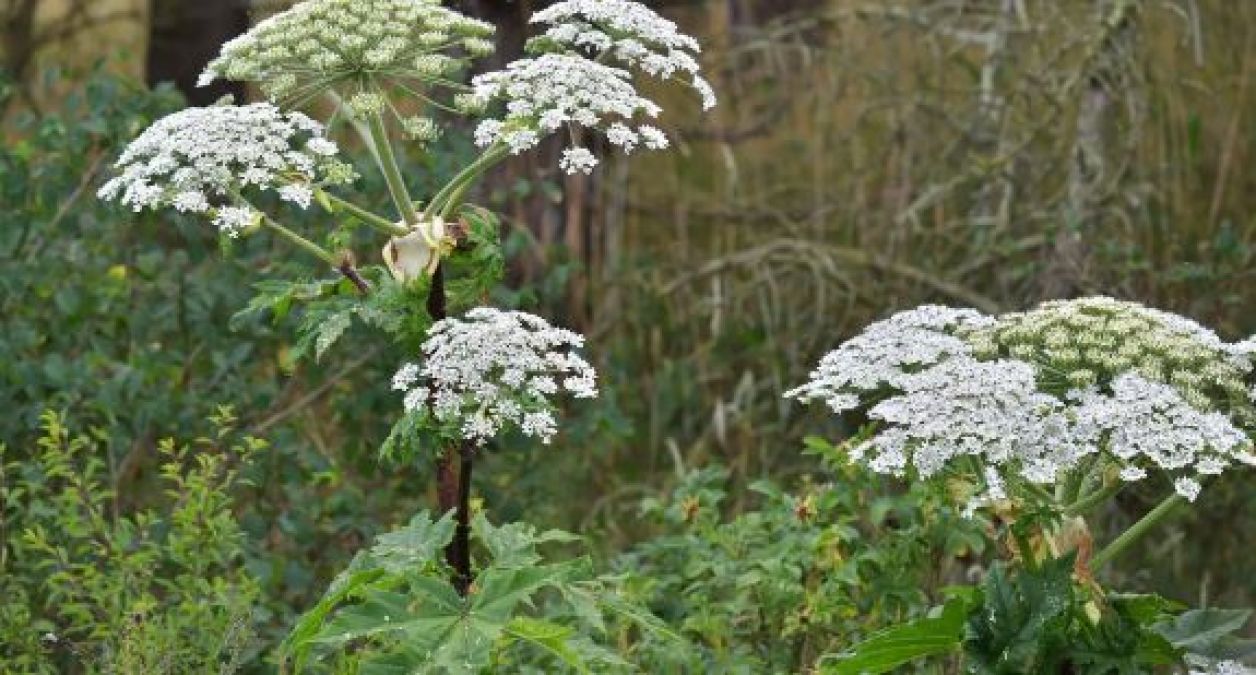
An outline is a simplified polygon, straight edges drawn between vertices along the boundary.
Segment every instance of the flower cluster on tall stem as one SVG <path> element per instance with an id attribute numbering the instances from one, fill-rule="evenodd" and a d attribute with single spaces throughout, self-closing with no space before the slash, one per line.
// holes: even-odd
<path id="1" fill-rule="evenodd" d="M 667 134 L 654 123 L 662 108 L 636 91 L 634 71 L 657 80 L 683 79 L 696 91 L 704 109 L 715 104 L 711 88 L 699 73 L 697 42 L 644 5 L 626 0 L 563 0 L 538 13 L 533 21 L 545 31 L 527 44 L 531 55 L 466 83 L 461 78 L 473 60 L 493 52 L 493 27 L 443 6 L 439 0 L 306 0 L 261 21 L 225 46 L 202 74 L 201 85 L 222 79 L 255 83 L 270 102 L 186 110 L 159 121 L 137 139 L 119 161 L 120 174 L 101 189 L 101 197 L 119 200 L 137 210 L 166 208 L 206 215 L 224 235 L 235 236 L 265 228 L 341 272 L 365 296 L 373 290 L 348 250 L 329 251 L 320 240 L 343 243 L 343 238 L 302 235 L 263 211 L 259 193 L 272 192 L 278 200 L 303 209 L 315 203 L 332 214 L 350 217 L 386 235 L 381 251 L 386 272 L 405 293 L 426 293 L 426 315 L 382 322 L 389 326 L 429 326 L 420 360 L 399 371 L 393 385 L 406 391 L 404 424 L 430 432 L 439 446 L 437 469 L 441 508 L 457 510 L 458 532 L 447 553 L 459 591 L 465 593 L 470 576 L 467 548 L 470 480 L 475 454 L 485 443 L 511 431 L 546 442 L 558 431 L 554 394 L 590 397 L 596 392 L 593 368 L 576 354 L 583 338 L 532 315 L 481 308 L 451 319 L 446 259 L 460 250 L 474 208 L 464 204 L 477 182 L 497 164 L 563 130 L 594 132 L 623 153 L 668 147 Z M 395 136 L 421 145 L 436 138 L 448 115 L 479 118 L 474 138 L 485 149 L 423 203 L 412 196 Z M 377 164 L 396 214 L 383 216 L 335 194 L 334 188 L 355 178 L 318 122 L 295 110 L 324 97 L 337 105 L 335 118 L 347 115 Z M 562 154 L 561 170 L 589 174 L 599 162 L 590 148 L 575 144 Z M 378 318 L 373 306 L 362 313 Z"/>
<path id="2" fill-rule="evenodd" d="M 98 192 L 99 198 L 119 201 L 136 211 L 170 208 L 181 212 L 205 215 L 223 233 L 233 237 L 262 220 L 262 213 L 249 201 L 250 197 L 270 190 L 283 201 L 302 209 L 310 207 L 315 189 L 352 180 L 354 174 L 347 164 L 336 159 L 338 146 L 324 136 L 324 126 L 300 112 L 285 113 L 267 102 L 243 106 L 226 105 L 203 108 L 188 108 L 160 119 L 129 144 L 115 164 L 119 174 L 105 183 Z"/>

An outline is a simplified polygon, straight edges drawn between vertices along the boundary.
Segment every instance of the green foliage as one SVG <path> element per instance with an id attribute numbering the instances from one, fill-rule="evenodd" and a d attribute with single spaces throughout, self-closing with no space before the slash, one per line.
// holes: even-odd
<path id="1" fill-rule="evenodd" d="M 356 319 L 366 326 L 396 337 L 403 342 L 411 342 L 431 324 L 425 313 L 411 311 L 416 307 L 422 307 L 423 289 L 403 287 L 395 282 L 382 267 L 372 266 L 359 271 L 373 285 L 374 291 L 363 299 L 348 279 L 334 278 L 311 281 L 266 280 L 253 285 L 257 293 L 246 306 L 232 317 L 231 326 L 236 327 L 245 326 L 251 318 L 268 315 L 277 325 L 298 309 L 297 339 L 288 355 L 290 367 L 303 358 L 311 356 L 318 362 L 344 336 Z"/>
<path id="2" fill-rule="evenodd" d="M 466 230 L 465 242 L 453 251 L 444 263 L 446 277 L 445 283 L 450 305 L 450 314 L 458 313 L 472 307 L 484 304 L 490 293 L 498 288 L 505 275 L 505 252 L 503 248 L 500 222 L 498 216 L 489 210 L 473 205 L 464 205 L 459 212 L 459 218 Z"/>
<path id="3" fill-rule="evenodd" d="M 1020 569 L 1014 573 L 1005 565 L 996 565 L 988 574 L 970 614 L 963 645 L 968 672 L 982 674 L 1005 674 L 1031 672 L 1073 672 L 1097 675 L 1115 673 L 1132 675 L 1180 662 L 1188 645 L 1165 639 L 1159 624 L 1181 608 L 1177 605 L 1154 596 L 1114 596 L 1105 599 L 1096 587 L 1079 584 L 1073 579 L 1074 557 L 1070 555 L 1044 561 L 1036 570 Z"/>
<path id="4" fill-rule="evenodd" d="M 118 467 L 107 464 L 99 435 L 74 435 L 56 413 L 43 415 L 43 433 L 27 462 L 11 462 L 0 445 L 0 529 L 4 535 L 0 561 L 0 658 L 8 672 L 52 673 L 79 672 L 153 673 L 233 672 L 252 656 L 257 646 L 255 607 L 260 589 L 244 569 L 243 532 L 234 518 L 232 493 L 240 481 L 239 468 L 266 446 L 256 439 L 231 439 L 225 412 L 218 420 L 220 433 L 185 446 L 164 440 L 160 445 L 161 505 L 125 514 L 130 498 L 113 487 Z"/>
<path id="5" fill-rule="evenodd" d="M 790 494 L 764 480 L 751 486 L 758 496 L 757 507 L 726 518 L 728 472 L 717 467 L 691 471 L 669 500 L 646 499 L 643 512 L 668 531 L 637 546 L 620 560 L 617 567 L 629 573 L 629 587 L 661 617 L 695 643 L 687 652 L 647 639 L 635 648 L 635 659 L 652 672 L 687 672 L 774 673 L 797 672 L 811 665 L 818 655 L 841 647 L 877 625 L 920 611 L 930 599 L 937 559 L 930 554 L 935 547 L 949 555 L 966 555 L 985 547 L 981 532 L 922 491 L 890 497 L 880 493 L 883 481 L 854 467 L 841 467 L 831 484 L 802 483 L 797 494 Z"/>
<path id="6" fill-rule="evenodd" d="M 1250 658 L 1256 650 L 1250 641 L 1234 637 L 1251 612 L 1212 609 L 1181 612 L 1181 605 L 1153 595 L 1101 594 L 1096 587 L 1077 583 L 1074 578 L 1074 555 L 1046 560 L 1034 569 L 1012 568 L 999 562 L 989 572 L 981 586 L 947 589 L 952 598 L 926 616 L 884 630 L 843 652 L 822 658 L 820 672 L 841 675 L 889 672 L 917 659 L 942 656 L 961 659 L 964 672 L 974 675 L 1004 675 L 1065 672 L 1092 675 L 1135 675 L 1178 664 L 1187 656 L 1220 660 Z"/>
<path id="7" fill-rule="evenodd" d="M 481 514 L 471 524 L 472 540 L 479 544 L 475 578 L 465 597 L 449 582 L 451 571 L 438 554 L 453 540 L 456 527 L 452 511 L 437 521 L 422 511 L 404 528 L 380 536 L 333 581 L 324 598 L 298 621 L 281 651 L 299 673 L 316 662 L 335 663 L 328 657 L 347 649 L 355 673 L 479 673 L 531 662 L 545 665 L 549 673 L 561 665 L 582 673 L 625 664 L 591 639 L 607 632 L 603 614 L 608 611 L 658 633 L 669 633 L 648 613 L 617 597 L 611 580 L 596 577 L 587 558 L 547 564 L 537 549 L 547 543 L 571 543 L 579 538 L 557 530 L 539 532 L 522 522 L 495 527 Z"/>
<path id="8" fill-rule="evenodd" d="M 211 412 L 204 406 L 189 405 L 190 398 L 218 396 L 242 384 L 228 375 L 256 352 L 254 347 L 238 342 L 228 345 L 209 328 L 220 324 L 218 288 L 195 263 L 207 253 L 206 242 L 198 238 L 182 251 L 164 250 L 155 219 L 145 219 L 134 227 L 119 227 L 118 211 L 101 205 L 94 197 L 97 176 L 113 160 L 113 151 L 151 121 L 179 104 L 179 97 L 166 86 L 151 92 L 104 75 L 95 75 L 66 97 L 62 109 L 40 116 L 16 115 L 9 131 L 15 138 L 0 149 L 0 257 L 6 272 L 0 280 L 0 310 L 5 328 L 0 333 L 0 405 L 7 413 L 0 421 L 0 438 L 15 448 L 25 448 L 41 412 L 48 406 L 69 407 L 85 412 L 119 441 L 144 438 L 159 419 L 165 424 L 192 426 Z M 192 371 L 217 373 L 215 378 L 184 380 Z M 186 225 L 177 220 L 161 225 L 177 231 Z"/>

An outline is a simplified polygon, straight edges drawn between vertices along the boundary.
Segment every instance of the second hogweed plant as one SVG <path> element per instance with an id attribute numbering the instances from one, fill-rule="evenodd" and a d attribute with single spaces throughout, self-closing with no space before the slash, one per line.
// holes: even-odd
<path id="1" fill-rule="evenodd" d="M 1003 531 L 1010 558 L 991 572 L 982 588 L 958 589 L 936 616 L 890 630 L 824 662 L 825 673 L 885 672 L 920 657 L 962 650 L 972 672 L 1141 672 L 1182 662 L 1197 665 L 1200 673 L 1245 672 L 1234 656 L 1250 656 L 1256 646 L 1228 635 L 1242 626 L 1246 614 L 1204 609 L 1179 615 L 1166 601 L 1148 595 L 1132 598 L 1102 590 L 1092 575 L 1201 493 L 1209 478 L 1256 466 L 1256 341 L 1224 342 L 1215 332 L 1181 316 L 1104 296 L 1047 302 L 1029 311 L 989 316 L 973 310 L 924 305 L 875 323 L 824 357 L 809 382 L 785 394 L 805 402 L 822 401 L 834 414 L 861 416 L 864 429 L 843 448 L 846 459 L 879 473 L 938 484 L 968 518 L 984 517 Z M 1104 546 L 1097 547 L 1085 519 L 1131 484 L 1146 481 L 1168 489 L 1164 500 Z M 1214 634 L 1200 640 L 1201 626 Z"/>
<path id="2" fill-rule="evenodd" d="M 255 25 L 208 64 L 200 82 L 228 80 L 255 84 L 266 102 L 187 109 L 157 121 L 125 150 L 99 196 L 137 210 L 172 210 L 202 219 L 225 239 L 271 235 L 309 257 L 320 281 L 266 281 L 250 308 L 283 314 L 297 301 L 305 304 L 297 352 L 321 356 L 358 319 L 413 356 L 394 371 L 397 419 L 380 452 L 382 461 L 434 465 L 437 505 L 365 547 L 296 624 L 279 651 L 283 672 L 422 673 L 545 672 L 633 672 L 627 630 L 683 645 L 678 634 L 620 592 L 619 578 L 599 575 L 585 556 L 553 563 L 542 550 L 578 537 L 521 523 L 493 524 L 472 498 L 472 474 L 486 447 L 550 442 L 560 431 L 564 404 L 598 396 L 598 374 L 582 355 L 583 337 L 532 314 L 482 306 L 505 270 L 498 221 L 490 210 L 469 201 L 489 170 L 561 133 L 565 145 L 557 165 L 569 174 L 590 174 L 600 164 L 594 146 L 624 153 L 669 148 L 660 106 L 636 88 L 640 80 L 679 84 L 704 111 L 716 104 L 712 86 L 701 76 L 698 42 L 652 10 L 631 0 L 561 0 L 534 14 L 525 56 L 496 71 L 467 75 L 494 46 L 494 27 L 430 0 L 306 0 Z M 1229 673 L 1256 649 L 1232 636 L 1246 617 L 1103 590 L 1093 575 L 1184 504 L 1197 500 L 1214 477 L 1256 464 L 1255 343 L 1225 343 L 1214 332 L 1179 316 L 1108 298 L 1088 298 L 997 316 L 930 305 L 891 316 L 837 348 L 790 398 L 822 402 L 863 429 L 845 444 L 822 451 L 878 473 L 937 486 L 957 513 L 987 525 L 1006 545 L 980 587 L 953 588 L 937 611 L 818 660 L 819 672 L 889 672 L 919 657 L 957 657 L 965 672 L 1138 672 L 1163 667 Z M 421 151 L 444 132 L 467 128 L 480 152 L 429 194 L 411 195 L 398 148 Z M 1167 486 L 1164 502 L 1102 547 L 1095 545 L 1087 518 L 1132 482 Z M 361 178 L 341 155 L 341 144 L 365 145 L 381 176 L 394 212 L 380 214 L 339 194 Z M 293 227 L 282 213 L 315 208 L 327 214 L 322 232 Z M 351 230 L 363 224 L 378 234 L 365 256 L 349 248 Z M 357 139 L 332 139 L 338 129 L 354 129 Z M 800 501 L 796 518 L 806 521 L 812 509 Z M 325 121 L 310 116 L 314 110 L 333 110 Z"/>
<path id="3" fill-rule="evenodd" d="M 581 671 L 617 663 L 615 653 L 596 644 L 608 613 L 648 631 L 671 633 L 647 612 L 623 600 L 585 558 L 546 564 L 537 547 L 575 537 L 522 524 L 496 526 L 472 510 L 471 479 L 476 458 L 486 445 L 532 437 L 546 444 L 559 430 L 559 394 L 583 399 L 597 396 L 596 373 L 579 354 L 584 338 L 531 314 L 477 306 L 500 281 L 503 268 L 497 221 L 493 213 L 466 200 L 492 167 L 558 133 L 569 139 L 559 166 L 569 173 L 591 173 L 600 161 L 586 144 L 595 134 L 623 153 L 668 148 L 669 140 L 656 121 L 663 109 L 636 89 L 636 79 L 683 80 L 705 110 L 716 103 L 711 88 L 699 73 L 697 42 L 645 6 L 625 0 L 567 0 L 533 15 L 540 34 L 527 43 L 527 55 L 499 70 L 465 78 L 476 60 L 493 52 L 494 27 L 429 0 L 307 0 L 267 19 L 225 46 L 201 76 L 201 85 L 222 79 L 256 84 L 267 102 L 186 109 L 157 121 L 125 150 L 99 196 L 139 210 L 171 209 L 202 218 L 228 239 L 271 233 L 340 278 L 303 284 L 268 281 L 251 308 L 284 311 L 296 299 L 308 300 L 299 351 L 325 352 L 356 316 L 414 353 L 414 362 L 400 365 L 391 385 L 399 391 L 398 420 L 381 453 L 392 462 L 435 458 L 438 515 L 418 514 L 406 528 L 381 536 L 334 581 L 321 602 L 302 617 L 281 649 L 284 669 L 472 673 L 518 661 L 562 663 Z M 480 153 L 445 184 L 420 200 L 410 193 L 399 161 L 398 142 L 422 147 L 469 118 Z M 348 122 L 376 161 L 396 214 L 382 215 L 336 194 L 359 178 L 328 133 Z M 361 265 L 343 230 L 361 223 L 379 232 L 379 263 Z M 285 223 L 281 210 L 320 208 L 331 215 L 328 231 L 304 232 Z M 311 103 L 331 101 L 335 112 L 323 123 L 306 114 Z M 566 607 L 558 624 L 537 606 L 541 595 Z"/>

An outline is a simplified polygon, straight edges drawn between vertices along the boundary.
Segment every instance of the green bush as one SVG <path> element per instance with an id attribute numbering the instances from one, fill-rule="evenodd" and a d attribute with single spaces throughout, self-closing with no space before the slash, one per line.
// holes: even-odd
<path id="1" fill-rule="evenodd" d="M 115 489 L 118 467 L 108 463 L 102 434 L 74 434 L 59 415 L 47 412 L 42 419 L 42 433 L 24 462 L 13 461 L 0 445 L 0 528 L 4 545 L 0 552 L 0 655 L 7 672 L 55 673 L 78 672 L 150 673 L 235 672 L 259 647 L 257 636 L 259 587 L 244 567 L 244 534 L 234 516 L 232 493 L 240 483 L 240 468 L 266 445 L 252 438 L 233 439 L 228 429 L 230 418 L 224 414 L 215 421 L 221 431 L 183 446 L 167 439 L 159 444 L 160 496 L 153 507 L 130 511 L 131 496 Z"/>
<path id="2" fill-rule="evenodd" d="M 936 598 L 948 572 L 945 560 L 980 555 L 986 544 L 981 530 L 921 488 L 897 495 L 872 474 L 849 466 L 832 468 L 831 483 L 804 482 L 793 495 L 765 480 L 749 487 L 758 498 L 756 507 L 726 516 L 728 471 L 717 467 L 691 471 L 669 500 L 646 499 L 642 512 L 665 532 L 642 543 L 618 559 L 617 567 L 628 574 L 627 586 L 663 619 L 690 639 L 696 648 L 686 652 L 670 644 L 648 639 L 634 649 L 636 659 L 648 672 L 795 673 L 811 666 L 819 655 L 851 643 L 877 626 L 919 613 Z M 960 576 L 963 571 L 952 566 L 948 573 Z"/>

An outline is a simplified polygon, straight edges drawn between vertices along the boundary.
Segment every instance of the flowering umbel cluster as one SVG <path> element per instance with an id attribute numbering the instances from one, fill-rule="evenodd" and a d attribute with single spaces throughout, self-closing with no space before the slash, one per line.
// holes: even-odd
<path id="1" fill-rule="evenodd" d="M 388 104 L 377 89 L 384 83 L 423 90 L 414 92 L 431 101 L 435 87 L 456 94 L 464 88 L 452 78 L 463 69 L 469 58 L 487 55 L 493 51 L 493 26 L 441 6 L 440 0 L 307 0 L 262 21 L 246 33 L 224 45 L 220 56 L 209 64 L 200 78 L 202 86 L 218 78 L 259 83 L 268 97 L 294 107 L 331 88 L 347 93 L 350 109 L 359 115 L 381 112 Z M 435 129 L 428 118 L 405 117 L 400 120 L 412 132 Z"/>
<path id="2" fill-rule="evenodd" d="M 1239 409 L 1244 416 L 1250 415 L 1251 403 L 1245 378 L 1252 365 L 1241 344 L 1226 345 L 1216 333 L 1185 317 L 1100 296 L 1072 301 L 1050 301 L 1031 311 L 1003 315 L 997 323 L 972 332 L 968 337 L 981 358 L 1007 356 L 1042 364 L 1044 379 L 1057 391 L 1087 387 L 1125 372 L 1136 372 L 1151 380 L 1170 383 L 1193 405 L 1206 410 L 1216 406 Z"/>
<path id="3" fill-rule="evenodd" d="M 562 54 L 546 54 L 535 58 L 516 61 L 508 65 L 506 69 L 477 76 L 473 81 L 476 96 L 487 102 L 499 98 L 506 101 L 506 114 L 500 119 L 486 119 L 477 127 L 475 136 L 477 144 L 505 143 L 514 154 L 532 148 L 545 136 L 571 124 L 604 131 L 609 141 L 629 153 L 640 144 L 652 150 L 665 148 L 669 142 L 661 130 L 645 124 L 636 125 L 633 120 L 639 116 L 654 118 L 662 110 L 657 104 L 639 95 L 626 71 L 599 64 L 581 57 Z M 589 172 L 598 161 L 587 148 L 575 147 L 564 152 L 561 167 L 570 173 Z"/>
<path id="4" fill-rule="evenodd" d="M 544 34 L 529 41 L 529 50 L 536 52 L 571 50 L 586 53 L 597 60 L 605 58 L 624 67 L 640 70 L 664 81 L 683 74 L 698 94 L 704 110 L 712 108 L 717 102 L 712 87 L 699 73 L 700 67 L 696 57 L 701 50 L 697 40 L 679 31 L 675 23 L 662 17 L 641 3 L 630 0 L 564 0 L 534 14 L 530 22 L 548 26 Z"/>
<path id="5" fill-rule="evenodd" d="M 824 357 L 810 382 L 786 394 L 804 401 L 822 400 L 836 413 L 862 408 L 881 428 L 853 449 L 851 457 L 878 472 L 927 478 L 945 470 L 979 470 L 986 489 L 969 503 L 970 508 L 1003 498 L 1010 480 L 1049 486 L 1093 461 L 1117 471 L 1121 481 L 1138 481 L 1155 471 L 1166 472 L 1178 494 L 1193 501 L 1201 490 L 1200 477 L 1218 474 L 1237 464 L 1256 465 L 1252 451 L 1253 363 L 1243 344 L 1226 344 L 1213 332 L 1184 317 L 1109 298 L 1049 302 L 1029 312 L 990 317 L 973 311 L 924 306 L 880 321 Z"/>
<path id="6" fill-rule="evenodd" d="M 555 396 L 564 391 L 579 399 L 597 396 L 595 370 L 574 351 L 583 346 L 583 337 L 571 331 L 554 327 L 541 318 L 527 313 L 482 307 L 468 311 L 463 318 L 446 318 L 433 325 L 422 347 L 422 362 L 403 365 L 393 377 L 393 389 L 405 392 L 404 405 L 408 413 L 433 420 L 441 428 L 454 428 L 461 437 L 480 445 L 511 427 L 548 443 L 557 431 Z"/>
<path id="7" fill-rule="evenodd" d="M 506 111 L 501 117 L 485 119 L 476 130 L 476 142 L 483 146 L 502 142 L 514 154 L 534 147 L 542 138 L 567 126 L 601 132 L 610 144 L 628 154 L 639 147 L 663 150 L 670 142 L 660 129 L 643 121 L 657 117 L 661 107 L 636 92 L 630 70 L 638 70 L 665 81 L 683 74 L 700 96 L 704 110 L 716 104 L 711 86 L 699 74 L 697 41 L 679 32 L 674 24 L 638 2 L 627 0 L 563 0 L 533 15 L 531 22 L 547 26 L 544 34 L 529 41 L 528 50 L 536 55 L 513 62 L 502 70 L 473 78 L 474 98 L 484 106 L 501 101 Z M 568 173 L 590 173 L 599 162 L 591 151 L 576 140 L 564 152 L 559 166 Z"/>
<path id="8" fill-rule="evenodd" d="M 121 173 L 104 184 L 98 192 L 99 198 L 120 201 L 136 211 L 171 207 L 179 211 L 207 215 L 222 232 L 234 236 L 261 215 L 244 201 L 244 192 L 274 190 L 281 199 L 305 209 L 310 204 L 315 186 L 345 182 L 353 178 L 350 166 L 336 159 L 337 145 L 323 136 L 323 125 L 300 113 L 285 113 L 266 102 L 244 106 L 230 105 L 185 109 L 158 120 L 127 146 L 115 166 Z"/>

